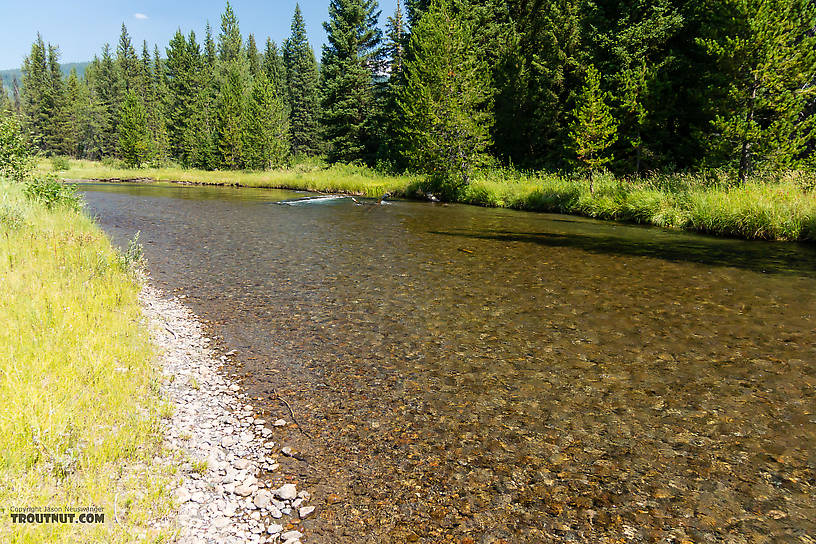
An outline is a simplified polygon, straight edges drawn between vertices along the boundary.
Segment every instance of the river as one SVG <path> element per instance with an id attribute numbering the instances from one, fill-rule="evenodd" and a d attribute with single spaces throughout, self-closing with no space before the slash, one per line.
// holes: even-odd
<path id="1" fill-rule="evenodd" d="M 349 198 L 282 206 L 274 201 L 305 196 L 289 191 L 149 184 L 81 184 L 88 208 L 117 243 L 124 244 L 139 230 L 153 280 L 168 293 L 181 294 L 225 350 L 238 350 L 226 371 L 239 376 L 268 419 L 291 418 L 281 398 L 287 400 L 305 434 L 294 425 L 275 431 L 281 442 L 295 447 L 302 459 L 282 458 L 281 474 L 313 492 L 317 515 L 301 525 L 309 543 L 362 542 L 815 542 L 816 525 L 816 247 L 806 245 L 736 241 L 558 215 L 399 201 L 380 206 L 355 204 Z"/>

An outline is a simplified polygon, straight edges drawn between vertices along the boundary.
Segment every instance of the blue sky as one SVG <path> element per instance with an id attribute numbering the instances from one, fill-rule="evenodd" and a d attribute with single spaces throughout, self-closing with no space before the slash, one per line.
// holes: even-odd
<path id="1" fill-rule="evenodd" d="M 151 51 L 154 43 L 158 43 L 162 52 L 178 27 L 185 33 L 195 30 L 200 43 L 203 39 L 203 29 L 208 19 L 216 34 L 226 0 L 145 0 L 139 1 L 95 0 L 79 2 L 60 0 L 0 0 L 0 12 L 3 16 L 0 32 L 0 69 L 19 68 L 38 32 L 42 34 L 45 41 L 60 46 L 62 63 L 89 61 L 107 41 L 115 48 L 123 21 L 126 25 L 140 53 L 142 40 L 147 40 Z M 268 35 L 279 44 L 288 36 L 296 0 L 279 0 L 251 1 L 233 0 L 231 4 L 238 18 L 243 36 L 254 33 L 260 48 Z M 327 18 L 329 0 L 299 0 L 310 40 L 319 59 L 321 46 L 326 39 L 322 24 Z M 380 0 L 381 25 L 385 24 L 386 17 L 393 14 L 397 0 Z"/>

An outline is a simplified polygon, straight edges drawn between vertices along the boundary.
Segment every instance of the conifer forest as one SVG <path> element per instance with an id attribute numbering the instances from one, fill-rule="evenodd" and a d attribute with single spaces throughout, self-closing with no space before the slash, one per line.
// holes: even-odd
<path id="1" fill-rule="evenodd" d="M 528 171 L 591 172 L 605 169 L 619 176 L 637 176 L 641 173 L 729 168 L 739 182 L 757 170 L 812 167 L 816 128 L 816 3 L 810 0 L 632 0 L 596 3 L 583 0 L 407 0 L 379 26 L 381 14 L 376 0 L 331 0 L 326 23 L 327 43 L 317 54 L 309 42 L 299 6 L 292 15 L 291 34 L 280 45 L 269 38 L 242 35 L 235 10 L 227 3 L 217 29 L 207 25 L 202 35 L 179 29 L 168 44 L 135 44 L 123 23 L 118 42 L 104 46 L 81 77 L 74 70 L 66 78 L 61 71 L 59 47 L 38 34 L 23 64 L 20 86 L 0 92 L 1 108 L 19 112 L 42 153 L 100 160 L 115 157 L 130 166 L 169 164 L 211 170 L 274 168 L 305 156 L 321 155 L 331 163 L 365 164 L 386 172 L 415 172 L 430 175 L 444 195 L 465 186 L 474 169 L 498 164 Z"/>

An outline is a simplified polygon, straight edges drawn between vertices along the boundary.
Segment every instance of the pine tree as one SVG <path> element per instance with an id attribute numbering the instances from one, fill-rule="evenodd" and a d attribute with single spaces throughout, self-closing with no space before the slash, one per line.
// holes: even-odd
<path id="1" fill-rule="evenodd" d="M 167 100 L 166 104 L 169 148 L 171 156 L 184 165 L 190 165 L 191 144 L 189 140 L 191 133 L 190 124 L 194 114 L 194 106 L 193 99 L 198 91 L 198 84 L 197 73 L 200 68 L 199 50 L 197 44 L 188 42 L 184 35 L 178 30 L 169 44 L 164 72 L 167 80 Z M 196 37 L 191 33 L 191 40 Z"/>
<path id="2" fill-rule="evenodd" d="M 612 155 L 607 153 L 608 148 L 615 142 L 617 129 L 617 121 L 613 118 L 609 104 L 611 97 L 608 92 L 603 92 L 600 87 L 601 79 L 600 73 L 591 64 L 586 71 L 585 83 L 578 98 L 570 134 L 577 161 L 588 173 L 590 181 L 590 192 L 593 190 L 593 173 L 613 159 Z"/>
<path id="3" fill-rule="evenodd" d="M 3 83 L 2 79 L 0 79 L 0 115 L 12 110 L 12 104 Z"/>
<path id="4" fill-rule="evenodd" d="M 213 38 L 210 24 L 207 21 L 206 26 L 205 34 L 204 55 L 206 63 L 211 69 L 214 68 L 217 58 L 216 44 Z"/>
<path id="5" fill-rule="evenodd" d="M 21 100 L 19 86 L 18 81 L 16 75 L 13 77 L 12 90 L 12 98 L 13 108 L 16 113 L 20 114 L 22 110 Z"/>
<path id="6" fill-rule="evenodd" d="M 216 107 L 217 117 L 216 134 L 217 148 L 219 156 L 219 167 L 226 169 L 237 169 L 243 167 L 244 117 L 244 110 L 245 106 L 244 93 L 245 78 L 237 63 L 230 63 L 225 66 L 225 73 L 222 80 Z"/>
<path id="7" fill-rule="evenodd" d="M 328 157 L 331 162 L 341 161 L 348 162 L 371 159 L 378 143 L 374 140 L 370 124 L 375 113 L 374 76 L 381 71 L 381 33 L 377 26 L 379 15 L 376 0 L 331 0 L 329 6 L 329 21 L 323 24 L 327 34 L 327 44 L 323 47 L 321 93 L 321 123 L 328 146 Z"/>
<path id="8" fill-rule="evenodd" d="M 241 55 L 243 47 L 238 21 L 232 8 L 229 2 L 227 2 L 224 13 L 222 14 L 221 27 L 221 32 L 219 36 L 219 48 L 220 60 L 223 62 L 229 62 L 237 60 Z"/>
<path id="9" fill-rule="evenodd" d="M 408 16 L 408 20 L 412 29 L 422 16 L 430 7 L 432 3 L 432 0 L 405 0 L 406 11 Z"/>
<path id="10" fill-rule="evenodd" d="M 122 23 L 120 37 L 117 49 L 117 63 L 121 79 L 121 83 L 119 87 L 120 92 L 125 93 L 128 91 L 133 90 L 138 98 L 143 92 L 142 72 L 138 57 L 132 44 L 132 40 L 124 23 Z"/>
<path id="11" fill-rule="evenodd" d="M 247 42 L 247 50 L 246 50 L 248 66 L 250 75 L 254 78 L 257 77 L 260 72 L 261 67 L 260 56 L 258 52 L 256 41 L 253 34 L 249 34 Z"/>
<path id="12" fill-rule="evenodd" d="M 628 171 L 640 172 L 645 152 L 650 162 L 654 162 L 654 153 L 650 152 L 659 135 L 654 132 L 663 130 L 655 118 L 662 101 L 658 93 L 665 87 L 667 73 L 674 61 L 673 40 L 684 24 L 683 15 L 667 0 L 621 0 L 610 5 L 597 4 L 585 10 L 589 22 L 596 31 L 591 35 L 589 47 L 595 49 L 596 65 L 602 72 L 610 75 L 610 80 L 620 104 L 615 109 L 614 114 L 621 122 L 619 129 L 619 148 L 623 156 L 619 166 Z"/>
<path id="13" fill-rule="evenodd" d="M 24 60 L 22 70 L 23 78 L 22 110 L 25 117 L 27 126 L 32 134 L 35 144 L 41 149 L 45 149 L 47 132 L 54 113 L 51 92 L 51 80 L 47 62 L 47 51 L 44 41 L 39 33 L 36 40 L 32 45 L 31 52 Z"/>
<path id="14" fill-rule="evenodd" d="M 569 116 L 574 107 L 576 92 L 581 86 L 581 67 L 584 61 L 581 18 L 577 0 L 567 0 L 558 2 L 514 2 L 515 6 L 511 6 L 512 27 L 503 56 L 497 64 L 495 83 L 497 88 L 495 138 L 497 155 L 514 164 L 535 168 L 564 168 L 568 166 L 565 150 L 570 146 L 569 131 Z"/>
<path id="15" fill-rule="evenodd" d="M 245 116 L 243 133 L 244 137 L 243 148 L 244 163 L 246 167 L 253 169 L 268 169 L 283 164 L 289 152 L 288 131 L 288 124 L 285 107 L 282 101 L 277 96 L 273 85 L 262 72 L 254 81 L 253 88 L 249 98 Z"/>
<path id="16" fill-rule="evenodd" d="M 267 39 L 265 50 L 262 63 L 262 70 L 268 80 L 273 86 L 276 95 L 284 104 L 287 103 L 285 88 L 285 70 L 282 59 L 278 52 L 275 42 L 268 38 Z"/>
<path id="17" fill-rule="evenodd" d="M 290 140 L 293 154 L 315 155 L 319 150 L 319 145 L 317 119 L 319 110 L 318 97 L 318 68 L 314 53 L 307 40 L 305 26 L 299 6 L 297 3 L 291 27 L 291 35 L 284 45 L 284 63 L 286 70 L 286 82 L 290 112 Z"/>
<path id="18" fill-rule="evenodd" d="M 124 93 L 118 124 L 118 135 L 119 155 L 128 166 L 139 167 L 148 161 L 151 157 L 151 137 L 147 122 L 147 117 L 142 100 L 132 88 Z"/>
<path id="19" fill-rule="evenodd" d="M 741 24 L 729 35 L 719 40 L 700 40 L 709 53 L 719 60 L 720 66 L 730 74 L 729 99 L 724 111 L 716 116 L 712 125 L 738 164 L 738 182 L 743 183 L 754 162 L 763 161 L 775 166 L 791 167 L 801 165 L 806 159 L 804 152 L 816 129 L 816 119 L 804 115 L 816 91 L 812 84 L 816 78 L 816 37 L 812 31 L 816 24 L 816 4 L 809 0 L 730 0 L 729 7 Z"/>
<path id="20" fill-rule="evenodd" d="M 64 143 L 64 149 L 67 154 L 75 157 L 79 157 L 80 151 L 83 117 L 85 113 L 82 85 L 80 81 L 75 68 L 71 68 L 66 84 L 65 108 L 66 114 L 66 133 Z"/>
<path id="21" fill-rule="evenodd" d="M 108 113 L 99 96 L 102 67 L 100 59 L 96 55 L 85 71 L 84 81 L 81 87 L 82 93 L 80 97 L 81 103 L 80 109 L 81 113 L 79 127 L 79 157 L 97 160 L 101 159 L 106 151 L 106 131 L 109 125 Z"/>
<path id="22" fill-rule="evenodd" d="M 68 123 L 66 107 L 65 88 L 61 67 L 59 63 L 59 48 L 49 43 L 48 48 L 49 91 L 50 97 L 50 121 L 44 136 L 44 145 L 51 153 L 64 154 L 68 152 L 66 148 L 66 141 L 68 129 Z"/>
<path id="23" fill-rule="evenodd" d="M 100 151 L 101 156 L 115 156 L 118 148 L 117 130 L 118 126 L 121 91 L 121 80 L 117 72 L 116 66 L 110 52 L 110 46 L 105 43 L 95 79 L 95 94 L 101 108 L 100 131 L 99 137 Z"/>
<path id="24" fill-rule="evenodd" d="M 453 199 L 469 183 L 472 168 L 486 161 L 486 151 L 490 144 L 490 129 L 493 123 L 490 72 L 484 60 L 480 59 L 473 46 L 474 30 L 467 19 L 455 13 L 450 0 L 435 0 L 413 28 L 405 63 L 405 85 L 401 88 L 397 102 L 402 117 L 401 140 L 411 169 L 429 174 L 434 190 L 440 190 L 443 197 Z"/>
<path id="25" fill-rule="evenodd" d="M 399 75 L 402 71 L 402 67 L 404 60 L 405 45 L 407 34 L 402 10 L 400 0 L 397 0 L 397 4 L 394 15 L 387 19 L 385 39 L 384 53 L 389 62 L 389 73 L 392 78 Z"/>

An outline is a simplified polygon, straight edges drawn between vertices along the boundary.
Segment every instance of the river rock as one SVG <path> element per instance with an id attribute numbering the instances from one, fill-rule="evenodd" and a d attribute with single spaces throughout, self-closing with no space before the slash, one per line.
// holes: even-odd
<path id="1" fill-rule="evenodd" d="M 190 493 L 188 492 L 186 488 L 182 487 L 176 491 L 176 496 L 179 502 L 183 504 L 189 501 L 191 497 Z"/>
<path id="2" fill-rule="evenodd" d="M 250 486 L 243 484 L 241 485 L 236 487 L 234 491 L 237 495 L 244 497 L 246 497 L 252 494 L 252 490 L 251 486 Z"/>
<path id="3" fill-rule="evenodd" d="M 305 506 L 300 508 L 298 512 L 301 519 L 305 519 L 315 511 L 315 507 L 313 506 Z"/>
<path id="4" fill-rule="evenodd" d="M 271 504 L 268 508 L 269 513 L 272 518 L 276 519 L 280 519 L 283 515 L 280 509 Z"/>
<path id="5" fill-rule="evenodd" d="M 283 500 L 293 500 L 297 496 L 297 492 L 295 484 L 284 484 L 279 488 L 275 491 L 275 495 L 279 498 Z"/>
<path id="6" fill-rule="evenodd" d="M 292 530 L 281 534 L 281 538 L 285 541 L 295 539 L 300 539 L 303 535 L 302 533 L 296 530 Z"/>
<path id="7" fill-rule="evenodd" d="M 266 490 L 258 491 L 253 499 L 254 504 L 259 508 L 268 509 L 270 505 L 271 497 L 270 493 Z"/>
<path id="8" fill-rule="evenodd" d="M 273 523 L 269 525 L 267 529 L 267 533 L 271 535 L 275 535 L 280 533 L 282 532 L 284 527 L 282 525 Z"/>

